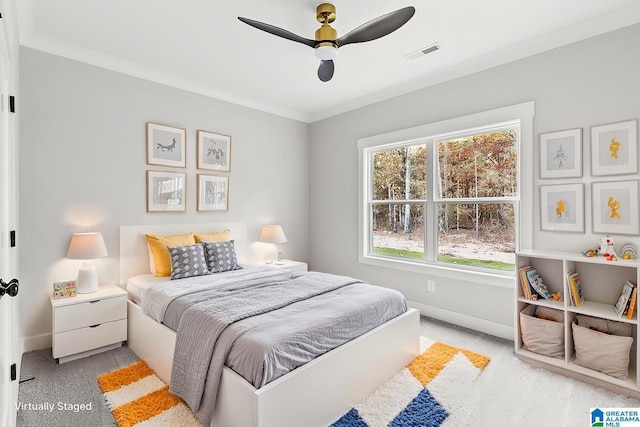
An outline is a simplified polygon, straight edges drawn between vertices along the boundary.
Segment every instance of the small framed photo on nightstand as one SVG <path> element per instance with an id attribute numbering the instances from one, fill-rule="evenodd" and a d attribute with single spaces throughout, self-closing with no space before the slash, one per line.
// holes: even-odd
<path id="1" fill-rule="evenodd" d="M 69 281 L 55 282 L 53 285 L 53 293 L 54 299 L 58 299 L 72 297 L 76 297 L 77 293 L 75 281 L 71 280 Z"/>

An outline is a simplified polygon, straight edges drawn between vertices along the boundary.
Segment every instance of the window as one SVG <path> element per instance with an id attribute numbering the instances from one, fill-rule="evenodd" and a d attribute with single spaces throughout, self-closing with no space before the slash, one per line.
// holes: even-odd
<path id="1" fill-rule="evenodd" d="M 434 144 L 438 158 L 437 164 L 435 201 L 437 228 L 437 262 L 500 270 L 515 270 L 515 252 L 516 206 L 518 199 L 518 166 L 519 122 L 511 122 L 495 128 L 488 127 L 468 135 L 434 139 Z"/>
<path id="2" fill-rule="evenodd" d="M 520 190 L 522 183 L 520 163 L 524 138 L 527 146 L 523 152 L 530 153 L 533 102 L 520 105 L 360 140 L 359 145 L 361 181 L 360 261 L 405 269 L 442 268 L 473 272 L 513 273 L 518 239 L 530 240 L 530 233 L 520 234 L 519 215 L 521 207 Z M 531 206 L 529 195 L 523 205 Z"/>
<path id="3" fill-rule="evenodd" d="M 373 174 L 371 188 L 372 240 L 373 244 L 372 251 L 379 254 L 420 259 L 424 259 L 424 220 L 427 184 L 426 173 L 427 144 L 418 144 L 387 149 L 383 148 L 379 151 L 372 151 L 371 156 Z"/>

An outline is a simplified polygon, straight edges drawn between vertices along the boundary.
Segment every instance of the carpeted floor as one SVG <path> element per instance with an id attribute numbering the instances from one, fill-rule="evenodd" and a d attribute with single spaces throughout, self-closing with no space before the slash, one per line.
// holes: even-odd
<path id="1" fill-rule="evenodd" d="M 492 336 L 471 331 L 465 328 L 422 317 L 421 324 L 421 334 L 427 337 L 489 356 L 492 359 L 473 386 L 473 390 L 464 408 L 467 416 L 461 419 L 450 417 L 443 422 L 442 427 L 458 427 L 465 426 L 486 427 L 534 427 L 542 426 L 565 427 L 582 427 L 591 425 L 590 408 L 640 408 L 640 400 L 618 394 L 539 368 L 535 368 L 514 357 L 514 342 Z"/>
<path id="2" fill-rule="evenodd" d="M 421 334 L 431 339 L 473 351 L 490 357 L 491 361 L 471 388 L 463 411 L 458 411 L 458 416 L 445 419 L 443 426 L 454 427 L 474 426 L 478 427 L 491 426 L 519 427 L 534 426 L 555 426 L 581 427 L 590 424 L 590 409 L 595 407 L 640 408 L 640 400 L 617 394 L 525 364 L 514 356 L 512 341 L 505 340 L 423 317 L 421 321 Z M 106 406 L 96 380 L 97 375 L 137 362 L 137 358 L 126 346 L 119 349 L 60 365 L 51 358 L 51 349 L 27 353 L 23 357 L 18 402 L 24 406 L 18 413 L 17 427 L 73 427 L 78 426 L 105 427 L 114 425 L 114 420 Z M 55 408 L 50 412 L 43 407 L 45 403 L 53 404 Z"/>
<path id="3" fill-rule="evenodd" d="M 115 425 L 113 417 L 105 405 L 102 393 L 96 381 L 98 375 L 135 362 L 139 359 L 127 346 L 60 365 L 52 358 L 51 348 L 23 354 L 18 399 L 18 405 L 24 405 L 18 408 L 17 419 L 17 426 L 32 427 L 105 427 Z"/>

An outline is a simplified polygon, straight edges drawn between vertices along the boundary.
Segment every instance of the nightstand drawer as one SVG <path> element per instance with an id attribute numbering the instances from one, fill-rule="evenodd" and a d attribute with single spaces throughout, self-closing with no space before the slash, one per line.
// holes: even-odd
<path id="1" fill-rule="evenodd" d="M 94 349 L 119 342 L 126 341 L 127 337 L 127 319 L 103 323 L 96 326 L 92 326 L 54 334 L 53 339 L 53 357 L 58 358 Z"/>
<path id="2" fill-rule="evenodd" d="M 117 320 L 126 319 L 127 315 L 126 296 L 119 296 L 121 297 L 106 298 L 89 301 L 77 304 L 63 306 L 54 308 L 54 326 L 53 324 L 54 333 L 58 333 L 82 328 L 98 324 L 101 324 Z"/>

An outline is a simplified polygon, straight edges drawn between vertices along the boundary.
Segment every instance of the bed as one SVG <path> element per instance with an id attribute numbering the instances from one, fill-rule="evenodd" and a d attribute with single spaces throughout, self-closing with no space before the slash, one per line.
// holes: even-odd
<path id="1" fill-rule="evenodd" d="M 260 388 L 256 388 L 230 368 L 223 368 L 211 427 L 242 427 L 325 426 L 335 421 L 363 398 L 413 359 L 419 353 L 419 316 L 417 311 L 409 310 L 372 330 L 320 356 Z M 257 252 L 247 242 L 244 224 L 234 223 L 124 226 L 120 230 L 120 283 L 126 283 L 129 278 L 150 273 L 145 233 L 164 235 L 191 232 L 209 232 L 230 229 L 239 259 L 255 262 Z M 146 361 L 166 383 L 170 383 L 176 336 L 174 331 L 144 314 L 133 293 L 128 305 L 128 345 L 138 356 Z"/>

